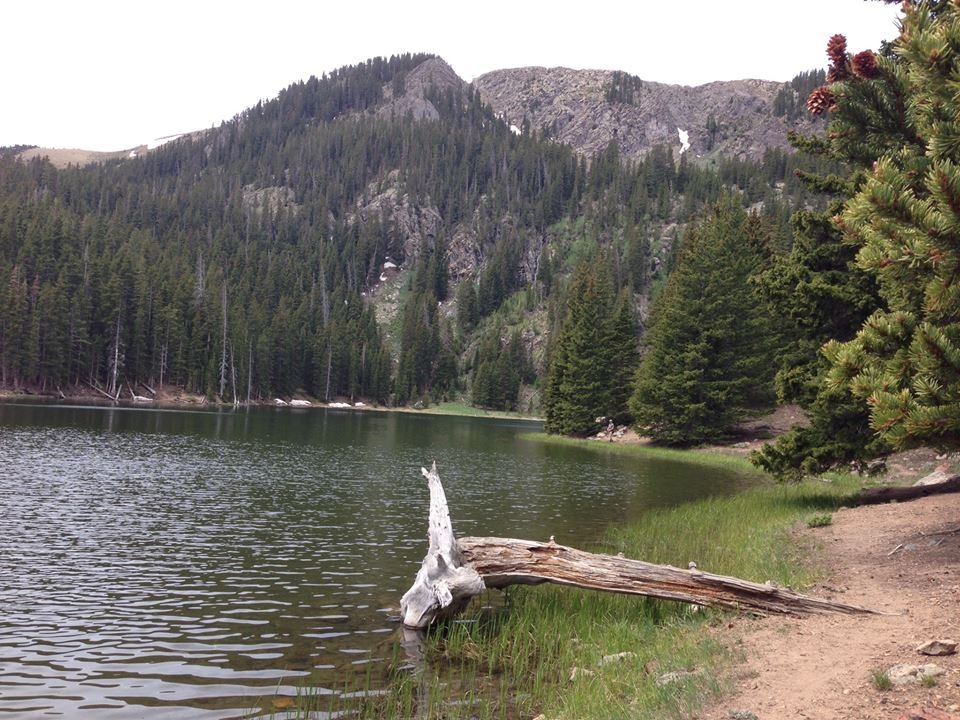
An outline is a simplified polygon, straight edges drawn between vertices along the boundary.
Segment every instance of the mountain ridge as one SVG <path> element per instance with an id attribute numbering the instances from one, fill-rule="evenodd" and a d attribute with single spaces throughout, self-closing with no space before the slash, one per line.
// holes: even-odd
<path id="1" fill-rule="evenodd" d="M 483 74 L 468 83 L 440 56 L 431 56 L 416 66 L 398 82 L 385 84 L 382 102 L 370 111 L 383 118 L 411 115 L 414 119 L 437 120 L 440 113 L 427 96 L 431 91 L 460 90 L 469 86 L 478 91 L 482 100 L 518 132 L 526 125 L 590 158 L 616 140 L 623 156 L 637 159 L 659 144 L 681 150 L 680 129 L 689 135 L 689 151 L 697 158 L 720 156 L 757 160 L 770 148 L 789 149 L 786 136 L 789 129 L 807 133 L 816 129 L 817 122 L 804 116 L 794 121 L 774 114 L 774 100 L 787 83 L 758 79 L 716 81 L 694 86 L 660 83 L 613 70 L 534 66 L 498 69 Z M 45 155 L 58 167 L 134 157 L 155 149 L 152 142 L 114 151 L 93 151 L 76 148 L 31 147 L 18 153 L 24 159 Z M 629 103 L 610 98 L 615 82 L 624 81 L 632 87 Z M 209 130 L 199 130 L 182 135 L 200 136 Z"/>
<path id="2" fill-rule="evenodd" d="M 553 138 L 586 155 L 596 154 L 616 138 L 621 154 L 638 158 L 656 145 L 680 146 L 679 129 L 689 134 L 690 150 L 695 156 L 726 155 L 742 159 L 759 159 L 768 148 L 788 149 L 787 131 L 809 132 L 816 127 L 815 121 L 803 118 L 793 122 L 774 114 L 774 102 L 785 83 L 754 79 L 712 82 L 696 86 L 673 85 L 644 80 L 613 70 L 575 70 L 561 67 L 549 68 L 534 66 L 492 71 L 476 78 L 473 84 L 496 113 L 512 124 L 521 126 L 525 121 L 539 129 L 546 129 Z M 610 100 L 617 78 L 626 78 L 633 87 L 629 103 Z M 711 116 L 715 124 L 711 132 Z"/>

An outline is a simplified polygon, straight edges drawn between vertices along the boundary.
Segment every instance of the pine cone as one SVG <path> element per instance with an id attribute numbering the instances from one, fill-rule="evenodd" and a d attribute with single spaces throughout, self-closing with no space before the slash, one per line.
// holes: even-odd
<path id="1" fill-rule="evenodd" d="M 828 83 L 832 83 L 845 80 L 849 77 L 849 75 L 846 64 L 838 66 L 831 66 L 828 71 L 826 78 Z"/>
<path id="2" fill-rule="evenodd" d="M 840 34 L 835 34 L 829 39 L 827 47 L 827 54 L 833 67 L 838 68 L 845 66 L 847 57 L 846 48 L 846 39 L 844 35 Z"/>
<path id="3" fill-rule="evenodd" d="M 807 100 L 806 107 L 811 114 L 819 116 L 826 111 L 832 111 L 836 108 L 834 94 L 827 86 L 820 86 L 811 92 Z"/>
<path id="4" fill-rule="evenodd" d="M 859 78 L 868 79 L 876 77 L 879 71 L 877 63 L 876 57 L 872 51 L 866 50 L 855 55 L 852 59 L 851 65 L 853 73 Z"/>

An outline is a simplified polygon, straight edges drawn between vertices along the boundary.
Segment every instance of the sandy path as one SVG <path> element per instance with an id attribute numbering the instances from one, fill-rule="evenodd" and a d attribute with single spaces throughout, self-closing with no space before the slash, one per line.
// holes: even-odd
<path id="1" fill-rule="evenodd" d="M 928 657 L 916 653 L 916 645 L 933 638 L 960 640 L 960 533 L 933 534 L 960 527 L 960 493 L 896 504 L 840 510 L 830 527 L 799 531 L 800 540 L 819 543 L 831 575 L 814 593 L 896 614 L 865 618 L 833 617 L 793 619 L 737 620 L 726 636 L 731 643 L 742 647 L 747 662 L 736 669 L 738 692 L 700 714 L 704 720 L 728 720 L 747 710 L 761 720 L 794 718 L 859 720 L 909 718 L 907 711 L 924 706 L 941 710 L 946 715 L 921 714 L 916 717 L 960 719 L 960 655 Z M 947 671 L 933 688 L 918 684 L 879 691 L 872 685 L 871 674 L 900 662 L 918 665 L 932 662 Z"/>

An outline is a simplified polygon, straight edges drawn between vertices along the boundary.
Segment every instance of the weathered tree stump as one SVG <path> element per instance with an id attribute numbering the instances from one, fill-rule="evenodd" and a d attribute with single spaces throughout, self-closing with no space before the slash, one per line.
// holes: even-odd
<path id="1" fill-rule="evenodd" d="M 430 488 L 429 548 L 413 585 L 401 599 L 402 622 L 407 627 L 424 628 L 437 619 L 458 614 L 471 599 L 487 588 L 501 588 L 515 584 L 552 583 L 602 591 L 645 596 L 706 606 L 743 610 L 759 614 L 789 614 L 796 615 L 820 613 L 873 614 L 871 610 L 798 593 L 769 583 L 761 584 L 693 569 L 688 570 L 610 555 L 589 553 L 555 543 L 492 537 L 467 537 L 457 540 L 454 536 L 446 498 L 434 463 L 431 470 L 422 469 Z"/>

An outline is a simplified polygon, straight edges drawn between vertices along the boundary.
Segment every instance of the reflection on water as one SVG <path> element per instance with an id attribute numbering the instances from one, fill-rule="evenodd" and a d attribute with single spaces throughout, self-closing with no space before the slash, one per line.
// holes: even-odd
<path id="1" fill-rule="evenodd" d="M 70 718 L 221 718 L 270 709 L 274 695 L 293 695 L 303 686 L 318 694 L 337 692 L 353 668 L 384 665 L 402 638 L 390 618 L 425 553 L 427 490 L 418 468 L 436 458 L 450 501 L 457 533 L 504 535 L 590 546 L 608 523 L 638 514 L 647 507 L 735 489 L 746 480 L 728 472 L 530 443 L 518 437 L 530 424 L 459 418 L 265 408 L 233 413 L 0 405 L 0 717 L 60 716 Z"/>

